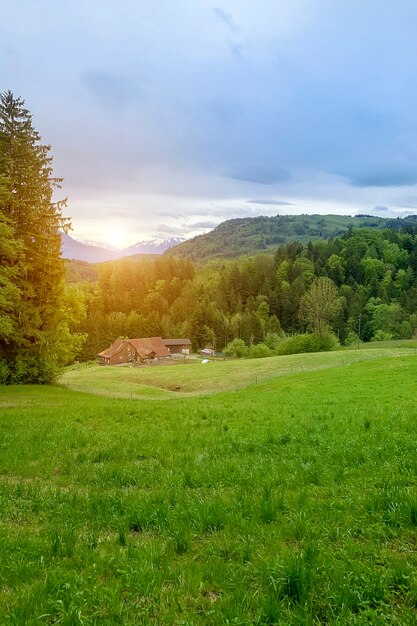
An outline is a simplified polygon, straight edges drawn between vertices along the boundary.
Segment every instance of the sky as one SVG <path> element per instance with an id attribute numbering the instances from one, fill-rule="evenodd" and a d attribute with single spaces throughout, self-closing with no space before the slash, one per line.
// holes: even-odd
<path id="1" fill-rule="evenodd" d="M 0 29 L 0 92 L 9 89 L 24 99 L 43 141 L 52 146 L 55 175 L 64 177 L 62 195 L 69 197 L 65 214 L 72 218 L 74 239 L 113 243 L 121 247 L 150 238 L 188 237 L 205 232 L 226 219 L 246 216 L 307 213 L 372 214 L 397 217 L 417 212 L 417 3 L 413 0 L 164 0 L 153 2 L 141 0 L 15 0 L 2 3 Z"/>

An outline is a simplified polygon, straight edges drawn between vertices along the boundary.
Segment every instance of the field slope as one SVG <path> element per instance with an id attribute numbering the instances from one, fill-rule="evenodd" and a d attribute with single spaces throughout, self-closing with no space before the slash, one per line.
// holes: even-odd
<path id="1" fill-rule="evenodd" d="M 240 389 L 203 396 L 138 401 L 87 394 L 62 387 L 13 387 L 0 389 L 0 514 L 0 623 L 18 625 L 91 625 L 102 624 L 191 626 L 301 624 L 416 624 L 417 617 L 417 413 L 415 408 L 417 356 L 412 355 L 375 358 L 307 371 L 312 354 L 304 359 L 305 370 L 272 376 Z M 230 364 L 208 364 L 207 373 Z"/>
<path id="2" fill-rule="evenodd" d="M 376 343 L 367 344 L 368 348 L 353 349 L 324 353 L 302 354 L 255 359 L 225 361 L 215 360 L 203 365 L 199 359 L 185 364 L 181 362 L 170 365 L 134 367 L 125 366 L 121 367 L 117 366 L 108 367 L 82 364 L 68 368 L 58 381 L 63 385 L 74 390 L 115 397 L 136 399 L 145 398 L 162 399 L 201 394 L 210 394 L 222 391 L 231 391 L 274 378 L 300 372 L 347 366 L 353 363 L 416 353 L 416 345 L 415 341 L 403 342 L 388 342 L 383 348 Z"/>

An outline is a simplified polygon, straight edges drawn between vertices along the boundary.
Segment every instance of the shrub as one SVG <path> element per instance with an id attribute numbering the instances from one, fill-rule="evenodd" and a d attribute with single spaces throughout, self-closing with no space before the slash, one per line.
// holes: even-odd
<path id="1" fill-rule="evenodd" d="M 284 337 L 283 335 L 275 332 L 268 332 L 266 335 L 264 343 L 273 351 L 277 350 L 279 345 L 283 342 Z"/>
<path id="2" fill-rule="evenodd" d="M 352 331 L 350 332 L 349 332 L 344 342 L 345 345 L 348 346 L 353 345 L 358 343 L 359 339 L 359 338 L 356 332 Z"/>
<path id="3" fill-rule="evenodd" d="M 248 353 L 248 349 L 246 345 L 243 340 L 235 338 L 235 339 L 227 344 L 223 351 L 225 355 L 240 358 L 246 357 Z"/>
<path id="4" fill-rule="evenodd" d="M 281 342 L 276 351 L 276 354 L 282 355 L 287 354 L 293 354 L 307 352 L 329 351 L 334 349 L 340 344 L 334 334 L 330 332 L 326 332 L 321 335 L 315 334 L 297 334 L 287 338 Z"/>
<path id="5" fill-rule="evenodd" d="M 2 360 L 0 360 L 0 384 L 4 384 L 3 385 L 8 383 L 9 375 L 9 368 L 6 362 Z"/>
<path id="6" fill-rule="evenodd" d="M 253 345 L 250 347 L 248 356 L 250 357 L 248 358 L 260 358 L 272 356 L 273 354 L 272 350 L 266 345 L 263 343 L 258 343 L 260 344 Z"/>
<path id="7" fill-rule="evenodd" d="M 375 333 L 373 337 L 371 339 L 372 342 L 383 341 L 388 341 L 393 339 L 393 335 L 391 333 L 378 329 Z"/>
<path id="8" fill-rule="evenodd" d="M 405 320 L 400 324 L 399 335 L 400 339 L 409 339 L 411 338 L 413 334 L 413 330 L 409 321 Z"/>

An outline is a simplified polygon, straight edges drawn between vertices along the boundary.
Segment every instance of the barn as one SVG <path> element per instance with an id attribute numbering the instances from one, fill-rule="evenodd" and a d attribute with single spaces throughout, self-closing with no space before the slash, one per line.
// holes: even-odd
<path id="1" fill-rule="evenodd" d="M 120 338 L 115 340 L 111 346 L 98 354 L 99 360 L 99 365 L 116 365 L 116 364 L 129 362 L 128 344 L 126 340 Z"/>
<path id="2" fill-rule="evenodd" d="M 148 362 L 154 359 L 167 357 L 171 354 L 165 345 L 161 337 L 150 337 L 152 338 L 126 339 L 119 338 L 115 340 L 111 346 L 98 354 L 99 362 L 100 365 L 114 365 L 128 363 L 138 363 Z"/>
<path id="3" fill-rule="evenodd" d="M 165 345 L 171 354 L 189 354 L 191 350 L 191 343 L 190 339 L 186 338 L 179 338 L 177 339 L 162 339 Z"/>
<path id="4" fill-rule="evenodd" d="M 169 357 L 170 353 L 163 340 L 161 337 L 153 337 L 149 338 L 132 339 L 128 340 L 133 354 L 134 360 L 138 362 L 142 362 L 156 358 Z"/>

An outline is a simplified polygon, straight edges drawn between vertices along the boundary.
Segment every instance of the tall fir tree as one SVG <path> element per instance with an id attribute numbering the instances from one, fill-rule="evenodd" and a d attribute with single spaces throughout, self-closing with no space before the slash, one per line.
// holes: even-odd
<path id="1" fill-rule="evenodd" d="M 60 230 L 66 231 L 69 227 L 69 221 L 61 215 L 65 201 L 53 202 L 53 193 L 62 180 L 52 177 L 52 158 L 50 154 L 50 146 L 42 145 L 39 133 L 34 129 L 30 113 L 24 106 L 24 101 L 8 91 L 0 95 L 0 175 L 2 182 L 2 192 L 0 196 L 0 225 L 8 234 L 9 249 L 1 250 L 3 271 L 7 268 L 14 292 L 5 304 L 0 299 L 0 317 L 8 320 L 3 331 L 0 325 L 0 355 L 2 382 L 48 382 L 53 378 L 57 366 L 73 352 L 82 339 L 71 333 L 71 325 L 75 323 L 73 305 L 65 295 L 65 266 L 61 256 L 61 239 Z"/>

